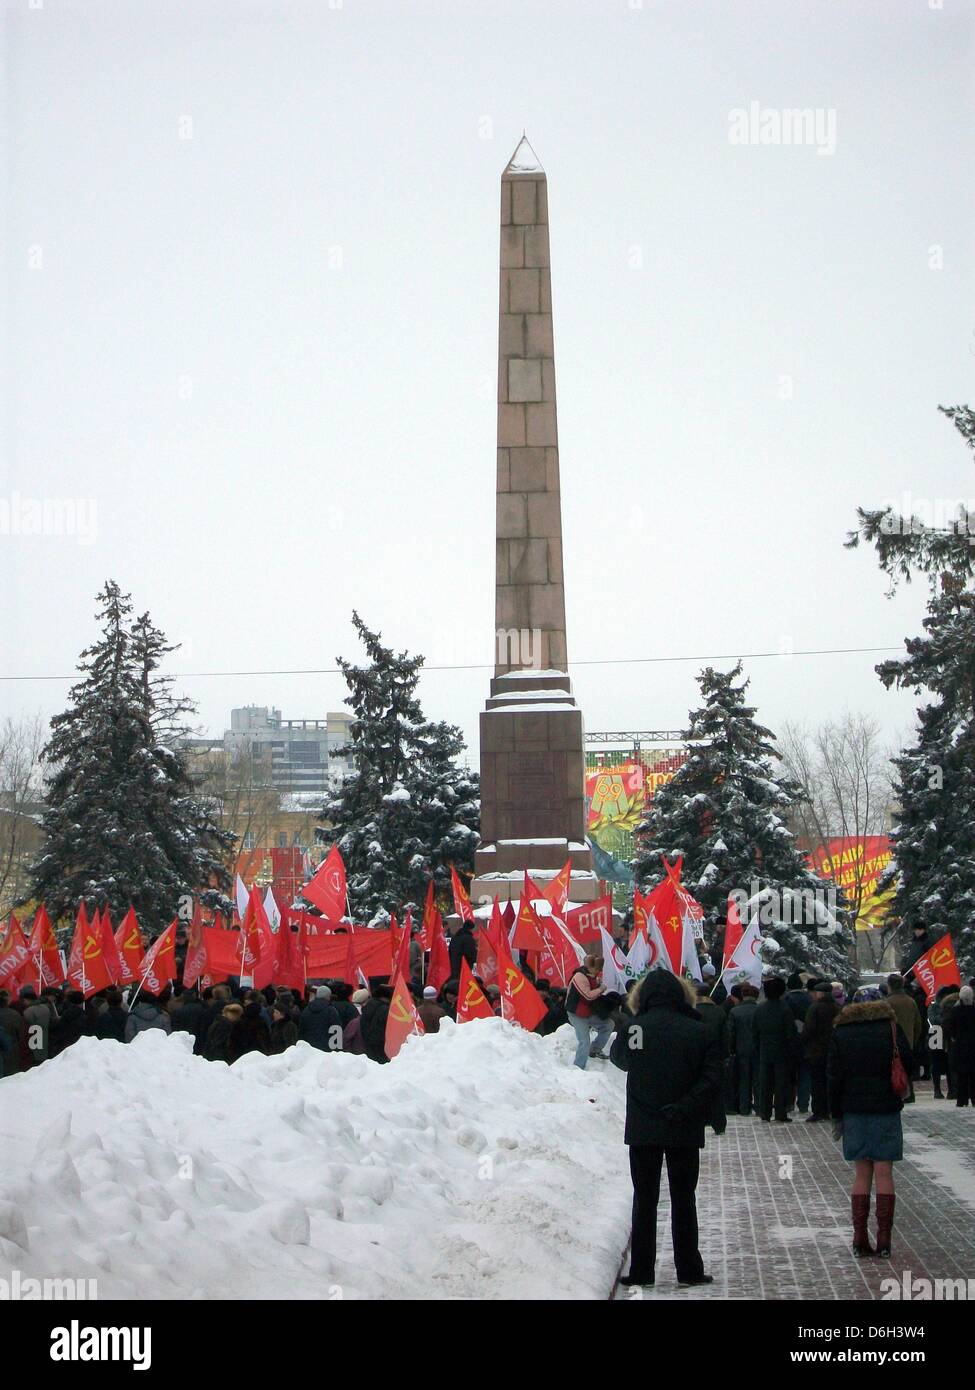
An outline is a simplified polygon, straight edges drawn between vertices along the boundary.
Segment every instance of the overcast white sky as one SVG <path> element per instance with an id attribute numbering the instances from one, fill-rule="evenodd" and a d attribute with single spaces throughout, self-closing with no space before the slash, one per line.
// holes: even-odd
<path id="1" fill-rule="evenodd" d="M 234 704 L 276 703 L 287 717 L 317 717 L 342 701 L 340 676 L 210 677 L 190 673 L 332 666 L 337 653 L 353 656 L 350 609 L 435 665 L 491 660 L 499 176 L 524 126 L 548 173 L 570 660 L 894 645 L 918 629 L 924 596 L 919 585 L 888 602 L 872 554 L 841 548 L 857 503 L 975 496 L 970 456 L 935 406 L 972 399 L 975 7 L 960 0 L 858 0 L 854 3 L 699 0 L 386 0 L 192 0 L 7 0 L 3 7 L 4 144 L 2 472 L 0 499 L 95 499 L 97 539 L 0 535 L 0 673 L 65 675 L 94 633 L 93 595 L 110 574 L 186 649 L 176 664 L 208 730 L 221 731 Z M 754 699 L 766 724 L 871 710 L 893 736 L 909 727 L 913 698 L 883 692 L 869 654 L 748 661 Z M 695 663 L 577 667 L 574 686 L 590 729 L 679 726 L 696 700 Z M 752 103 L 835 110 L 836 148 L 732 145 L 728 112 Z M 489 672 L 430 672 L 421 689 L 429 713 L 461 724 L 473 745 Z M 66 682 L 0 682 L 0 715 L 60 710 Z"/>

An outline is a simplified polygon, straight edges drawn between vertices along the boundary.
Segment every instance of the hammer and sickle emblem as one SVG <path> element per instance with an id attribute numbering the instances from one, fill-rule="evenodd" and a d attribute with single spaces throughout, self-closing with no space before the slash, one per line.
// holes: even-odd
<path id="1" fill-rule="evenodd" d="M 393 1000 L 391 1007 L 394 1017 L 397 1022 L 404 1022 L 409 1021 L 410 1016 L 401 998 L 397 997 Z"/>
<path id="2" fill-rule="evenodd" d="M 92 935 L 88 935 L 85 940 L 83 952 L 83 958 L 87 961 L 96 957 L 100 954 L 100 944 L 97 938 Z"/>
<path id="3" fill-rule="evenodd" d="M 125 942 L 124 950 L 136 949 L 139 944 L 137 937 L 137 932 L 135 928 L 133 928 Z"/>
<path id="4" fill-rule="evenodd" d="M 935 968 L 939 968 L 949 963 L 951 959 L 951 953 L 948 948 L 941 948 L 941 950 L 934 953 L 931 958 L 931 962 Z"/>
<path id="5" fill-rule="evenodd" d="M 681 931 L 681 923 L 679 917 L 675 914 L 668 919 L 667 924 L 675 933 Z"/>
<path id="6" fill-rule="evenodd" d="M 518 993 L 524 985 L 524 979 L 518 977 L 518 972 L 510 967 L 506 967 L 506 976 L 508 983 L 508 990 L 513 995 Z M 517 983 L 512 983 L 517 980 Z"/>

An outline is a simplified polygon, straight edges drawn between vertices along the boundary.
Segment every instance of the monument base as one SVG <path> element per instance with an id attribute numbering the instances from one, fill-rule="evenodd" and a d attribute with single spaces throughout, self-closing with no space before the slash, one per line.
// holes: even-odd
<path id="1" fill-rule="evenodd" d="M 578 903 L 591 902 L 600 896 L 600 881 L 592 869 L 592 857 L 588 843 L 572 842 L 566 839 L 549 838 L 541 840 L 502 840 L 492 845 L 483 846 L 476 851 L 475 874 L 470 890 L 471 901 L 476 908 L 498 897 L 502 903 L 522 897 L 525 871 L 540 889 L 544 890 L 560 871 L 568 858 L 572 864 L 568 896 L 571 901 Z"/>

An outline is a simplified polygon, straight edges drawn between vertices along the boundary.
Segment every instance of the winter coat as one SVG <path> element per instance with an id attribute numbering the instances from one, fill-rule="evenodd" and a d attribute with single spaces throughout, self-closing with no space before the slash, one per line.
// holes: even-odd
<path id="1" fill-rule="evenodd" d="M 888 1001 L 881 1000 L 847 1005 L 841 1010 L 834 1024 L 827 1061 L 828 1103 L 832 1119 L 842 1119 L 845 1114 L 884 1114 L 900 1112 L 903 1102 L 890 1085 L 894 1046 L 891 1024 L 895 1024 L 897 1044 L 905 1070 L 909 1076 L 913 1069 L 913 1054 L 909 1041 L 899 1026 Z"/>
<path id="2" fill-rule="evenodd" d="M 232 1020 L 224 1018 L 221 1013 L 209 1027 L 201 1053 L 207 1060 L 231 1063 L 235 1060 L 236 1054 L 234 1047 L 234 1032 L 236 1025 Z"/>
<path id="3" fill-rule="evenodd" d="M 23 1013 L 26 1046 L 25 1050 L 30 1060 L 29 1064 L 37 1065 L 46 1060 L 50 1054 L 50 1037 L 53 1017 L 51 1007 L 42 1001 L 25 1006 Z"/>
<path id="4" fill-rule="evenodd" d="M 270 1049 L 270 1031 L 264 1017 L 265 1011 L 261 1003 L 253 1002 L 244 1006 L 244 1016 L 234 1024 L 233 1047 L 237 1058 L 251 1052 L 257 1052 L 267 1055 Z"/>
<path id="5" fill-rule="evenodd" d="M 941 1001 L 941 1013 L 940 1020 L 944 1036 L 948 1046 L 948 1050 L 953 1054 L 953 1047 L 950 1041 L 951 1037 L 951 1015 L 960 1003 L 959 987 L 954 987 L 954 992 L 943 997 Z M 953 1055 L 951 1059 L 953 1064 Z"/>
<path id="6" fill-rule="evenodd" d="M 358 1009 L 352 1004 L 350 1000 L 332 1000 L 332 1006 L 336 1012 L 340 1024 L 343 1029 L 358 1016 Z"/>
<path id="7" fill-rule="evenodd" d="M 698 999 L 696 1009 L 708 1033 L 710 1039 L 717 1044 L 721 1058 L 727 1058 L 729 1051 L 728 1028 L 728 1019 L 724 1010 L 710 998 L 704 997 Z"/>
<path id="8" fill-rule="evenodd" d="M 721 1091 L 723 1068 L 718 1043 L 694 1012 L 656 1004 L 634 1018 L 622 1017 L 610 1053 L 612 1063 L 627 1073 L 627 1098 L 624 1142 L 628 1145 L 648 1145 L 679 1148 L 704 1148 L 705 1117 L 710 1099 Z"/>
<path id="9" fill-rule="evenodd" d="M 152 1029 L 160 1029 L 167 1034 L 171 1032 L 171 1021 L 169 1015 L 155 1004 L 149 1001 L 139 1000 L 129 1013 L 124 1030 L 125 1042 L 131 1042 L 138 1033 Z"/>
<path id="10" fill-rule="evenodd" d="M 365 1046 L 361 1036 L 361 1018 L 356 1010 L 356 1017 L 347 1024 L 343 1031 L 343 1051 L 355 1055 L 365 1055 Z"/>
<path id="11" fill-rule="evenodd" d="M 762 1000 L 756 1008 L 753 1021 L 753 1034 L 755 1041 L 755 1048 L 761 1062 L 792 1061 L 798 1055 L 799 1047 L 795 1015 L 783 998 Z"/>
<path id="12" fill-rule="evenodd" d="M 450 939 L 448 949 L 451 977 L 459 978 L 461 971 L 461 961 L 466 960 L 471 971 L 476 973 L 477 945 L 473 930 L 469 922 L 464 922 L 460 928 Z"/>
<path id="13" fill-rule="evenodd" d="M 128 1016 L 126 1010 L 120 1006 L 106 1006 L 96 1021 L 96 1027 L 95 1036 L 100 1039 L 109 1039 L 124 1043 Z"/>
<path id="14" fill-rule="evenodd" d="M 57 1055 L 76 1042 L 82 1035 L 86 1017 L 83 1006 L 72 1003 L 65 1003 L 59 1016 L 52 1025 L 52 1054 Z"/>
<path id="15" fill-rule="evenodd" d="M 919 939 L 911 937 L 900 965 L 900 973 L 903 975 L 910 971 L 920 958 L 928 952 L 932 943 L 926 930 L 924 935 Z"/>
<path id="16" fill-rule="evenodd" d="M 444 1010 L 434 1002 L 428 1000 L 418 1005 L 417 1010 L 426 1033 L 434 1034 L 439 1032 L 440 1021 L 445 1015 Z"/>
<path id="17" fill-rule="evenodd" d="M 812 997 L 806 989 L 795 989 L 787 991 L 784 997 L 784 1002 L 799 1022 L 803 1023 L 812 1004 Z"/>
<path id="18" fill-rule="evenodd" d="M 372 1060 L 381 1063 L 389 1062 L 385 1050 L 385 1034 L 390 1005 L 390 1001 L 382 999 L 370 999 L 363 1007 L 360 1019 L 360 1035 L 366 1055 Z"/>
<path id="19" fill-rule="evenodd" d="M 298 1025 L 290 1018 L 286 1017 L 272 1022 L 270 1038 L 270 1054 L 279 1055 L 296 1043 L 298 1039 Z"/>
<path id="20" fill-rule="evenodd" d="M 759 1000 L 749 997 L 736 1006 L 727 1014 L 729 1043 L 732 1054 L 742 1059 L 749 1060 L 756 1054 L 757 1046 L 754 1035 L 754 1018 Z"/>
<path id="21" fill-rule="evenodd" d="M 205 1026 L 208 1011 L 206 1006 L 200 999 L 194 998 L 186 1000 L 181 998 L 171 1013 L 172 1031 L 186 1032 L 192 1034 L 195 1039 L 199 1038 Z"/>
<path id="22" fill-rule="evenodd" d="M 303 1011 L 298 1026 L 298 1038 L 323 1051 L 341 1050 L 342 1036 L 342 1028 L 336 1008 L 326 999 L 313 998 Z"/>
<path id="23" fill-rule="evenodd" d="M 10 1039 L 11 1047 L 4 1057 L 4 1075 L 11 1075 L 21 1071 L 21 1045 L 24 1033 L 24 1022 L 22 1014 L 11 1007 L 7 1006 L 0 1009 L 0 1030 Z"/>
<path id="24" fill-rule="evenodd" d="M 886 1001 L 892 1009 L 899 1025 L 907 1038 L 911 1048 L 915 1048 L 921 1036 L 923 1027 L 920 1013 L 912 998 L 901 990 L 891 990 Z"/>
<path id="25" fill-rule="evenodd" d="M 840 1010 L 834 998 L 830 995 L 815 999 L 806 1014 L 800 1041 L 804 1058 L 808 1061 L 822 1061 L 827 1056 L 832 1035 L 834 1022 Z"/>
<path id="26" fill-rule="evenodd" d="M 950 1013 L 946 1029 L 949 1042 L 952 1048 L 953 1062 L 956 1071 L 968 1074 L 975 1071 L 975 1005 L 965 1005 L 960 1003 Z"/>

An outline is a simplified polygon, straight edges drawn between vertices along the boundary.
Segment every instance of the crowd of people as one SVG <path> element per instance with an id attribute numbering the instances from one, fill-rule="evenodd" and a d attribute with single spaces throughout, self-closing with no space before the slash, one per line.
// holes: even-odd
<path id="1" fill-rule="evenodd" d="M 927 1008 L 923 994 L 894 972 L 880 986 L 859 988 L 849 1000 L 841 983 L 798 975 L 765 977 L 761 990 L 751 985 L 735 986 L 719 1003 L 712 983 L 693 984 L 657 970 L 638 983 L 616 1013 L 611 1061 L 627 1073 L 626 1133 L 634 1192 L 630 1272 L 621 1280 L 626 1287 L 655 1283 L 657 1209 L 661 1172 L 666 1162 L 671 1201 L 674 1254 L 679 1285 L 688 1287 L 713 1281 L 703 1268 L 698 1239 L 696 1188 L 706 1127 L 723 1134 L 729 1113 L 758 1116 L 763 1123 L 791 1123 L 795 1110 L 810 1123 L 829 1122 L 845 1159 L 855 1166 L 851 1200 L 853 1255 L 890 1257 L 895 1206 L 893 1164 L 903 1157 L 902 1107 L 914 1101 L 913 1077 L 930 1075 L 935 1098 L 954 1098 L 962 1109 L 972 1103 L 975 1074 L 975 984 L 945 987 Z M 599 1001 L 599 961 L 594 958 L 586 963 L 587 1003 Z M 871 1197 L 876 1194 L 876 1244 L 869 1235 Z"/>
<path id="2" fill-rule="evenodd" d="M 796 974 L 724 988 L 708 964 L 697 985 L 661 969 L 648 973 L 624 995 L 605 986 L 601 956 L 590 953 L 561 989 L 521 966 L 548 1008 L 534 1031 L 549 1034 L 568 1022 L 575 1036 L 574 1063 L 584 1070 L 592 1059 L 607 1059 L 627 1073 L 626 1141 L 634 1190 L 630 1271 L 623 1285 L 651 1285 L 655 1280 L 657 1207 L 663 1166 L 667 1167 L 677 1282 L 683 1286 L 711 1283 L 699 1251 L 696 1190 L 706 1126 L 721 1136 L 729 1114 L 785 1124 L 798 1114 L 810 1124 L 827 1123 L 855 1172 L 851 1199 L 854 1256 L 890 1255 L 895 1204 L 893 1164 L 903 1157 L 902 1106 L 914 1102 L 914 1079 L 929 1078 L 935 1098 L 975 1107 L 975 983 L 943 987 L 929 1004 L 916 984 L 893 972 L 878 986 L 858 988 L 850 998 L 840 982 Z M 204 988 L 168 988 L 160 995 L 109 988 L 86 1000 L 75 988 L 22 988 L 15 999 L 0 990 L 0 1076 L 43 1064 L 86 1036 L 127 1043 L 149 1028 L 190 1034 L 196 1055 L 229 1066 L 250 1053 L 278 1055 L 302 1041 L 321 1051 L 345 1051 L 384 1064 L 392 985 L 379 979 L 362 988 L 336 978 L 297 991 L 275 986 L 255 990 L 234 980 Z M 423 983 L 423 953 L 412 950 L 410 987 L 425 1033 L 437 1033 L 443 1018 L 456 1019 L 461 968 L 465 961 L 497 1015 L 502 1013 L 499 987 L 478 977 L 476 937 L 466 922 L 450 936 L 450 978 L 438 989 Z M 868 1222 L 872 1194 L 876 1193 L 876 1244 L 870 1242 Z"/>

